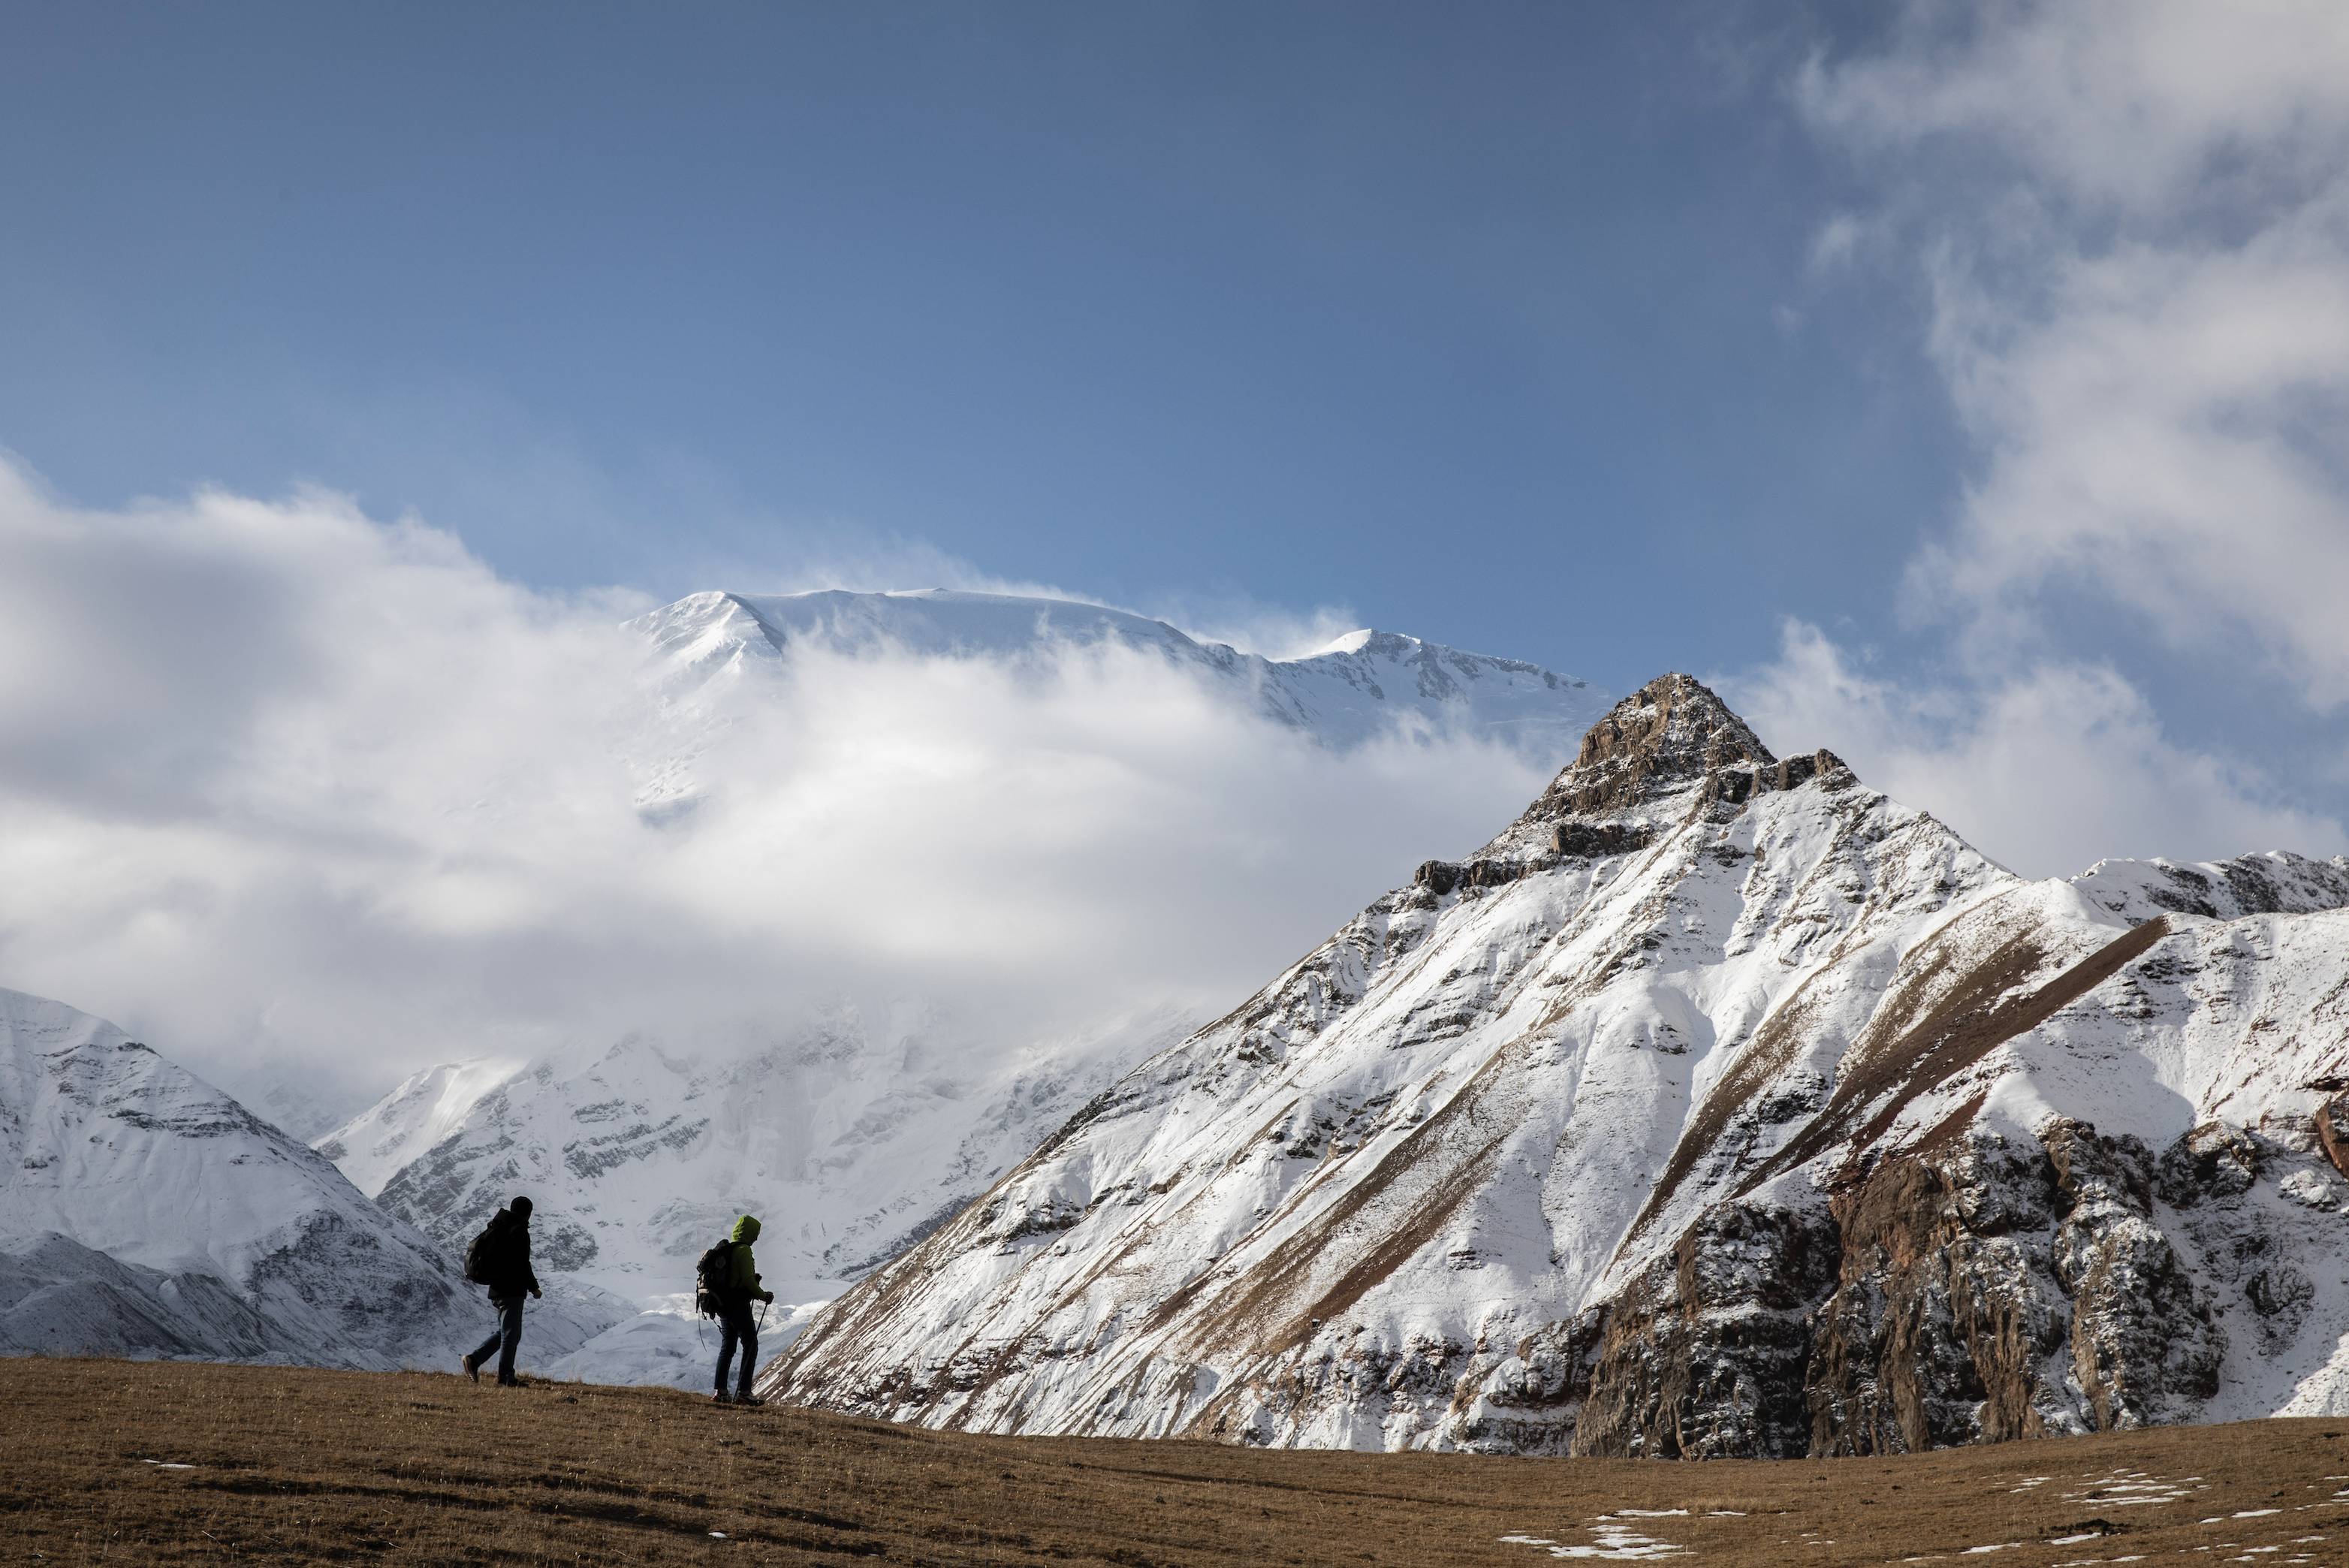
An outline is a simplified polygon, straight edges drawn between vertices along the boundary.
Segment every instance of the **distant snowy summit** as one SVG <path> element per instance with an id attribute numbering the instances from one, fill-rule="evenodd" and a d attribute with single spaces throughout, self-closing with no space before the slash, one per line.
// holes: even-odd
<path id="1" fill-rule="evenodd" d="M 1080 601 L 944 590 L 868 593 L 833 590 L 786 595 L 698 593 L 626 624 L 655 645 L 666 677 L 694 687 L 741 676 L 810 644 L 843 653 L 1038 661 L 1062 648 L 1112 645 L 1157 654 L 1177 667 L 1195 670 L 1232 698 L 1336 748 L 1352 748 L 1405 725 L 1491 739 L 1552 767 L 1571 755 L 1582 734 L 1609 707 L 1610 697 L 1583 681 L 1529 663 L 1468 652 L 1399 634 L 1365 629 L 1351 632 L 1303 657 L 1275 659 L 1197 639 L 1163 621 Z"/>

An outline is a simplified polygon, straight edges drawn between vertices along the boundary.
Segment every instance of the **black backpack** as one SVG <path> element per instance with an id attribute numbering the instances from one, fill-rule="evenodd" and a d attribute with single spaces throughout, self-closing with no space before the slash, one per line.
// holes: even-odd
<path id="1" fill-rule="evenodd" d="M 735 1243 L 729 1239 L 720 1241 L 702 1253 L 698 1261 L 696 1274 L 696 1307 L 701 1316 L 710 1318 L 721 1317 L 725 1296 L 730 1290 L 730 1255 Z"/>
<path id="2" fill-rule="evenodd" d="M 468 1282 L 479 1284 L 488 1284 L 492 1283 L 487 1276 L 487 1271 L 492 1264 L 496 1243 L 495 1235 L 498 1226 L 494 1218 L 468 1245 L 463 1260 L 463 1275 Z"/>

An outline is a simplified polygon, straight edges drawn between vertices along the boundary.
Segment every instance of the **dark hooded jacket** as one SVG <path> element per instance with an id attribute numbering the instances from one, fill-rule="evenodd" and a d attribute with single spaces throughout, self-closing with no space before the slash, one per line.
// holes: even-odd
<path id="1" fill-rule="evenodd" d="M 518 1297 L 539 1291 L 540 1287 L 531 1264 L 528 1217 L 516 1215 L 510 1207 L 502 1209 L 491 1219 L 484 1237 L 481 1273 L 492 1298 Z"/>

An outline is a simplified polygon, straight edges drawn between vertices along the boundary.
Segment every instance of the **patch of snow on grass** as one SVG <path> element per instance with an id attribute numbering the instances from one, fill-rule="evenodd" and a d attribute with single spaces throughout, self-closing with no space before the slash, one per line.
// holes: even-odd
<path id="1" fill-rule="evenodd" d="M 1688 1510 L 1639 1510 L 1628 1508 L 1590 1520 L 1585 1526 L 1597 1540 L 1591 1544 L 1563 1544 L 1550 1539 L 1521 1534 L 1501 1537 L 1505 1543 L 1527 1545 L 1544 1550 L 1553 1558 L 1615 1561 L 1643 1560 L 1685 1553 L 1686 1548 L 1646 1535 L 1618 1521 L 1624 1518 L 1652 1518 L 1686 1516 Z"/>
<path id="2" fill-rule="evenodd" d="M 2168 1503 L 2185 1499 L 2188 1486 L 2201 1481 L 2202 1478 L 2189 1477 L 2176 1480 L 2150 1476 L 2144 1472 L 2115 1470 L 2083 1489 L 2062 1494 L 2064 1501 L 2114 1507 L 2139 1506 Z"/>

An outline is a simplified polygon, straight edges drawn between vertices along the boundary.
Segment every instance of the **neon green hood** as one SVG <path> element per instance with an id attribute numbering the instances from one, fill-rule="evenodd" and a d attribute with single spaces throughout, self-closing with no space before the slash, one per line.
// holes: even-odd
<path id="1" fill-rule="evenodd" d="M 739 1219 L 732 1230 L 731 1240 L 738 1243 L 748 1244 L 755 1242 L 761 1233 L 761 1222 L 757 1218 L 745 1215 Z"/>

